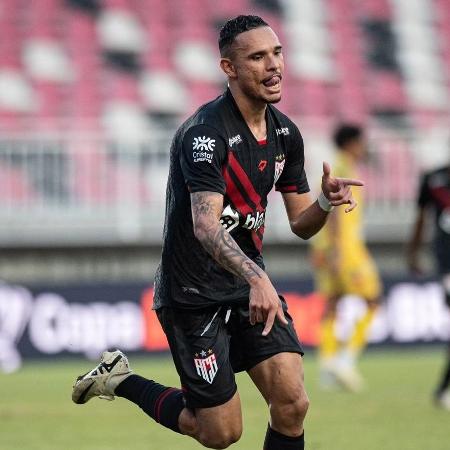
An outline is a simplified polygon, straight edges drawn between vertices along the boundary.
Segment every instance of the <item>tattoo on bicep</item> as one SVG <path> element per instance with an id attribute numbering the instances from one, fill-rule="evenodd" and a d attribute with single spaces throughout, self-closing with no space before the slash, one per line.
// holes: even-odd
<path id="1" fill-rule="evenodd" d="M 213 208 L 212 202 L 210 198 L 210 195 L 206 193 L 200 192 L 201 193 L 196 193 L 191 196 L 191 204 L 193 215 L 194 217 L 205 216 L 210 215 L 214 213 Z"/>

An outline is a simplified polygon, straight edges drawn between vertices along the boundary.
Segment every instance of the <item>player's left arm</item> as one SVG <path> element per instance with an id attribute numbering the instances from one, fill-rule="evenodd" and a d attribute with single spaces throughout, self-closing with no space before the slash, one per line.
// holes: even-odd
<path id="1" fill-rule="evenodd" d="M 346 214 L 351 211 L 358 205 L 352 195 L 351 186 L 363 186 L 363 182 L 359 180 L 353 179 L 334 177 L 331 174 L 331 169 L 329 164 L 324 161 L 323 166 L 322 186 L 321 200 L 312 201 L 309 193 L 302 193 L 288 192 L 282 194 L 291 229 L 295 234 L 303 239 L 308 239 L 315 235 L 326 223 L 329 213 L 334 206 L 349 205 L 345 210 Z"/>

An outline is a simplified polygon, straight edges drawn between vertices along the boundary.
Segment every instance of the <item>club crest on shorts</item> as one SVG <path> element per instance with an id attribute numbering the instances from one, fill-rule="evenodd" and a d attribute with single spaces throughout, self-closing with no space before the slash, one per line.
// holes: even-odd
<path id="1" fill-rule="evenodd" d="M 207 352 L 203 350 L 199 353 L 196 353 L 195 356 L 194 361 L 197 372 L 198 375 L 211 385 L 218 371 L 218 367 L 215 354 L 210 348 Z"/>

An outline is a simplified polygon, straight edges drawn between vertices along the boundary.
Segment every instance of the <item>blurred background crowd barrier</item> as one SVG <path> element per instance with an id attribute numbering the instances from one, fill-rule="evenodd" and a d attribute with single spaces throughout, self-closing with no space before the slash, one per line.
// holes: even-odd
<path id="1" fill-rule="evenodd" d="M 159 130 L 138 141 L 130 142 L 82 133 L 32 134 L 25 133 L 0 139 L 0 243 L 5 246 L 50 245 L 106 245 L 138 243 L 156 245 L 160 243 L 165 211 L 165 192 L 168 169 L 170 141 L 173 133 Z M 376 134 L 371 141 L 373 148 L 370 164 L 364 170 L 367 234 L 370 239 L 385 242 L 403 240 L 412 220 L 421 163 L 420 137 L 415 137 L 410 133 L 389 133 Z M 290 231 L 281 196 L 274 192 L 270 196 L 267 224 L 266 242 L 274 244 L 298 240 Z M 313 191 L 319 184 L 322 159 L 331 161 L 330 144 L 313 129 L 306 137 L 307 169 Z M 441 137 L 444 145 L 446 138 L 444 132 Z M 424 147 L 430 143 L 429 137 Z"/>

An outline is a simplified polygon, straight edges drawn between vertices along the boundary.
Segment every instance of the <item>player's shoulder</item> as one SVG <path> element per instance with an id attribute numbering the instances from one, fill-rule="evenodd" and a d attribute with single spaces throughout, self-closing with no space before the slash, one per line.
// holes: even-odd
<path id="1" fill-rule="evenodd" d="M 183 137 L 187 133 L 191 133 L 197 131 L 208 131 L 221 136 L 223 135 L 222 124 L 221 111 L 223 107 L 224 100 L 224 96 L 223 94 L 209 102 L 202 105 L 181 125 L 178 131 Z"/>
<path id="2" fill-rule="evenodd" d="M 269 104 L 268 107 L 270 113 L 274 121 L 277 126 L 277 134 L 282 134 L 288 136 L 292 136 L 301 135 L 299 128 L 295 122 L 284 113 L 277 108 L 273 104 Z"/>
<path id="3" fill-rule="evenodd" d="M 444 175 L 448 176 L 450 173 L 450 166 L 446 165 L 437 168 L 429 172 L 430 175 Z"/>
<path id="4" fill-rule="evenodd" d="M 442 166 L 426 172 L 425 171 L 424 178 L 425 182 L 431 185 L 444 185 L 449 183 L 450 177 L 450 166 Z"/>

